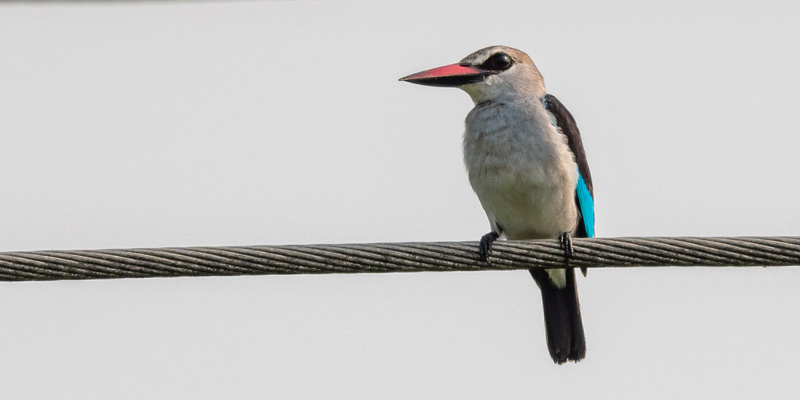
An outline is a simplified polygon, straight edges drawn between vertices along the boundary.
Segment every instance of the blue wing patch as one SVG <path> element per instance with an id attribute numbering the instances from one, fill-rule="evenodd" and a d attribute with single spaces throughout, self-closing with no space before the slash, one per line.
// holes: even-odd
<path id="1" fill-rule="evenodd" d="M 594 231 L 595 223 L 593 199 L 583 178 L 578 171 L 578 180 L 576 190 L 576 196 L 578 201 L 578 205 L 581 212 L 584 225 L 587 237 L 591 238 L 594 237 Z"/>

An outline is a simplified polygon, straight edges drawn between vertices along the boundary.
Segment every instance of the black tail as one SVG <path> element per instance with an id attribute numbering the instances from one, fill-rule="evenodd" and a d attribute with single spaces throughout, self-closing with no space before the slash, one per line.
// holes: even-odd
<path id="1" fill-rule="evenodd" d="M 541 290 L 543 302 L 544 315 L 548 348 L 552 359 L 558 364 L 562 364 L 567 361 L 579 361 L 585 357 L 586 349 L 585 339 L 576 287 L 574 268 L 567 268 L 566 273 L 566 286 L 562 289 L 556 288 L 545 269 L 530 269 L 529 271 Z"/>

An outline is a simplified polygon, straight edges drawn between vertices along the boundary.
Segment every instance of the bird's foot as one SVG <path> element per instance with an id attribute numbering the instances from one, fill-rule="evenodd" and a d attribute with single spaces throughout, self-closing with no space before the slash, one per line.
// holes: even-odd
<path id="1" fill-rule="evenodd" d="M 481 261 L 491 265 L 490 257 L 493 243 L 499 238 L 499 234 L 493 231 L 486 234 L 481 238 L 479 248 L 479 257 Z"/>
<path id="2" fill-rule="evenodd" d="M 570 259 L 574 256 L 574 250 L 572 240 L 571 233 L 565 232 L 559 235 L 559 240 L 560 246 L 564 252 L 565 260 L 568 263 Z"/>

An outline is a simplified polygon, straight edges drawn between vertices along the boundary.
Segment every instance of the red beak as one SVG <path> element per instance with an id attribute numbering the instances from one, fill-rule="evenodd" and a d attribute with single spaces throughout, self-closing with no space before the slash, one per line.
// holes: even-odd
<path id="1" fill-rule="evenodd" d="M 492 71 L 486 71 L 475 67 L 456 64 L 452 64 L 424 71 L 401 78 L 400 81 L 406 81 L 412 83 L 430 86 L 449 87 L 456 87 L 471 83 L 483 81 L 485 77 L 496 72 Z"/>

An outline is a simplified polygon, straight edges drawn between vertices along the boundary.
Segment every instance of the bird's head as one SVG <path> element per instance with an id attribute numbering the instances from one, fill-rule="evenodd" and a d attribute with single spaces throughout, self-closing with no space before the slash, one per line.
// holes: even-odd
<path id="1" fill-rule="evenodd" d="M 468 93 L 476 104 L 522 95 L 545 96 L 545 89 L 542 77 L 530 57 L 525 53 L 519 50 L 504 46 L 492 46 L 478 50 L 467 56 L 457 63 L 424 71 L 401 78 L 402 81 L 430 86 L 447 87 L 457 87 Z"/>

